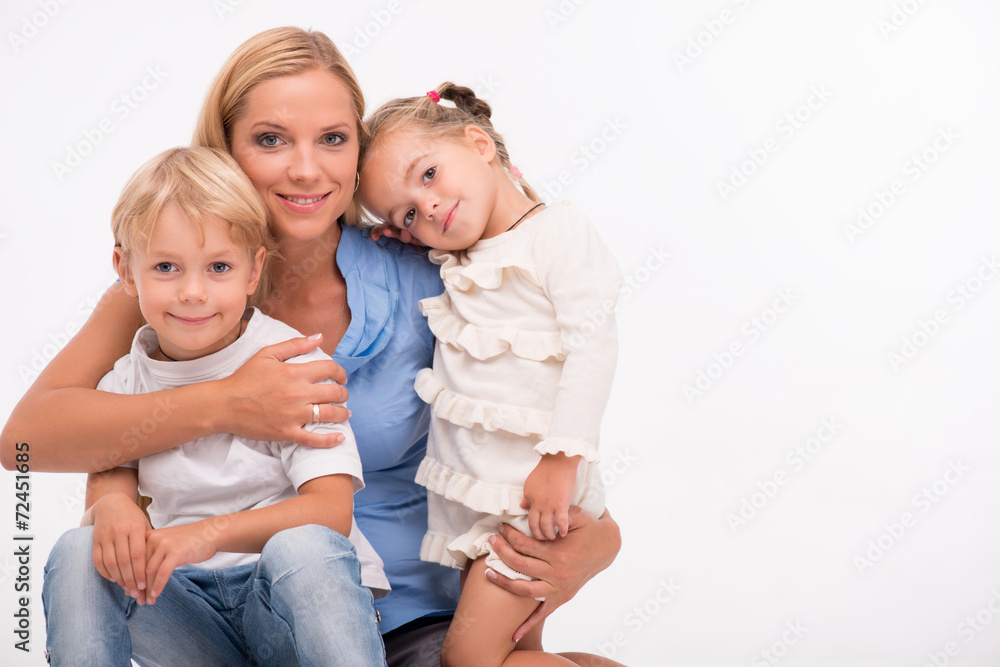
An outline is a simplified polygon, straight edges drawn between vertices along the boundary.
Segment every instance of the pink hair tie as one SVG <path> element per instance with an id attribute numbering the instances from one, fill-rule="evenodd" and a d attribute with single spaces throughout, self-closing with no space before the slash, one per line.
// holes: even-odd
<path id="1" fill-rule="evenodd" d="M 517 167 L 512 165 L 508 169 L 509 174 L 515 179 L 520 179 L 523 175 L 521 171 Z"/>
<path id="2" fill-rule="evenodd" d="M 440 101 L 440 96 L 438 92 L 434 90 L 431 90 L 426 93 L 427 97 L 428 96 L 436 103 Z"/>

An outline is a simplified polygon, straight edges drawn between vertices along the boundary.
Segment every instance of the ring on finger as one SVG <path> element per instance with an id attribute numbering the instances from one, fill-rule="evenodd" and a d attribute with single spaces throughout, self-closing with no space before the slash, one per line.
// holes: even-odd
<path id="1" fill-rule="evenodd" d="M 319 404 L 312 404 L 312 422 L 320 422 L 319 411 Z"/>

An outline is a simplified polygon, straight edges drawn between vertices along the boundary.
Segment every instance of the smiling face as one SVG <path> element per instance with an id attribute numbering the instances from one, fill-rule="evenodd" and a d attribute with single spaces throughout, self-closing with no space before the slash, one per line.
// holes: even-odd
<path id="1" fill-rule="evenodd" d="M 231 344 L 239 335 L 240 320 L 247 304 L 247 296 L 253 293 L 259 279 L 265 252 L 261 246 L 252 258 L 246 248 L 238 245 L 230 238 L 228 224 L 216 218 L 206 218 L 204 226 L 204 240 L 199 225 L 173 204 L 168 204 L 160 213 L 152 230 L 148 247 L 134 250 L 129 257 L 123 257 L 120 248 L 115 249 L 114 262 L 126 292 L 138 297 L 141 313 L 156 332 L 161 351 L 175 360 L 189 360 L 211 354 Z"/>
<path id="2" fill-rule="evenodd" d="M 469 248 L 479 240 L 502 234 L 510 223 L 503 211 L 498 211 L 499 190 L 498 169 L 493 163 L 495 145 L 483 131 L 470 125 L 463 136 L 453 139 L 428 139 L 405 129 L 393 131 L 378 139 L 361 175 L 360 199 L 374 215 L 394 227 L 407 230 L 424 245 L 443 250 L 459 250 Z"/>
<path id="3" fill-rule="evenodd" d="M 342 82 L 332 75 L 319 69 L 311 69 L 299 74 L 282 76 L 259 83 L 248 93 L 245 111 L 232 126 L 232 154 L 263 198 L 272 216 L 271 228 L 278 242 L 289 239 L 307 241 L 319 238 L 346 210 L 354 191 L 359 146 L 355 113 L 350 94 Z"/>

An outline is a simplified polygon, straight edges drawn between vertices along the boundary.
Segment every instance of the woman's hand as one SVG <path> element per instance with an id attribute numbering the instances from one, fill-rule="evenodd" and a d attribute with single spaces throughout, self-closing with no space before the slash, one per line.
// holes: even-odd
<path id="1" fill-rule="evenodd" d="M 225 395 L 231 398 L 231 408 L 219 415 L 218 431 L 234 433 L 254 440 L 294 442 L 306 446 L 323 448 L 335 446 L 345 439 L 341 433 L 318 434 L 304 429 L 304 425 L 313 421 L 313 403 L 319 406 L 319 421 L 334 423 L 346 421 L 350 414 L 346 408 L 330 403 L 345 403 L 349 392 L 342 386 L 348 378 L 342 367 L 332 360 L 301 363 L 283 363 L 288 359 L 316 349 L 323 340 L 318 334 L 315 339 L 300 337 L 262 348 L 229 377 L 217 381 Z M 334 383 L 322 383 L 331 378 Z"/>
<path id="2" fill-rule="evenodd" d="M 516 631 L 512 640 L 518 640 L 561 605 L 573 598 L 586 582 L 613 562 L 621 546 L 621 538 L 618 526 L 606 510 L 600 519 L 595 519 L 576 506 L 569 509 L 569 534 L 555 541 L 539 541 L 505 524 L 500 527 L 501 538 L 493 536 L 490 541 L 499 557 L 511 568 L 535 579 L 535 581 L 512 580 L 490 569 L 486 570 L 486 577 L 505 589 L 520 596 L 545 599 Z"/>
<path id="3" fill-rule="evenodd" d="M 372 241 L 376 241 L 383 236 L 390 238 L 395 239 L 407 244 L 422 248 L 426 247 L 414 236 L 408 231 L 404 229 L 399 229 L 392 227 L 379 227 L 371 230 L 370 237 Z"/>
<path id="4" fill-rule="evenodd" d="M 136 599 L 139 605 L 146 603 L 146 539 L 151 527 L 145 515 L 132 498 L 122 493 L 114 492 L 100 497 L 91 508 L 94 523 L 93 542 L 93 561 L 99 573 L 105 578 L 121 586 L 126 594 Z"/>

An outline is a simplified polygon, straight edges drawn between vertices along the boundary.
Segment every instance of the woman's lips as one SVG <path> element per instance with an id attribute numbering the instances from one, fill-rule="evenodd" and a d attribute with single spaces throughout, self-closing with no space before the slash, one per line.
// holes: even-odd
<path id="1" fill-rule="evenodd" d="M 278 194 L 277 196 L 285 207 L 297 213 L 311 213 L 320 209 L 324 204 L 331 193 L 328 192 L 324 194 L 294 195 L 290 195 Z"/>

